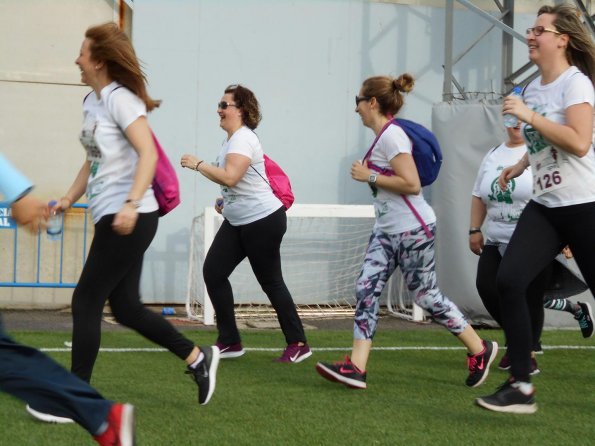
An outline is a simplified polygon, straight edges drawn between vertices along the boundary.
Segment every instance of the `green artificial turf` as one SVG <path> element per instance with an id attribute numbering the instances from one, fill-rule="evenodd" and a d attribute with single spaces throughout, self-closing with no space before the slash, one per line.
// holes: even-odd
<path id="1" fill-rule="evenodd" d="M 137 411 L 137 441 L 139 445 L 337 445 L 586 445 L 595 441 L 595 352 L 593 339 L 583 340 L 576 331 L 545 331 L 542 338 L 545 354 L 538 357 L 541 374 L 534 378 L 539 409 L 535 415 L 512 415 L 489 412 L 474 406 L 474 397 L 492 393 L 508 376 L 493 365 L 486 383 L 478 389 L 465 388 L 464 381 L 467 373 L 464 350 L 431 350 L 373 351 L 368 366 L 368 390 L 353 390 L 325 380 L 315 372 L 315 361 L 336 361 L 349 352 L 352 332 L 314 330 L 307 333 L 314 355 L 300 364 L 281 364 L 272 362 L 282 352 L 283 338 L 279 331 L 247 331 L 242 334 L 246 348 L 275 348 L 279 351 L 249 351 L 241 358 L 221 361 L 216 391 L 208 406 L 198 406 L 196 386 L 184 372 L 183 362 L 168 352 L 100 352 L 91 383 L 107 398 L 133 403 Z M 23 403 L 0 393 L 0 445 L 91 445 L 96 443 L 77 425 L 49 425 L 34 421 L 25 412 Z M 415 331 L 378 331 L 374 347 L 460 347 L 458 341 L 443 329 Z M 103 334 L 102 347 L 148 348 L 156 346 L 129 331 Z M 60 348 L 70 333 L 39 333 L 11 333 L 21 342 L 38 347 Z M 217 336 L 213 331 L 185 331 L 187 335 L 199 343 L 212 344 Z M 479 335 L 502 342 L 501 330 L 482 330 Z M 67 366 L 70 360 L 69 352 L 49 352 L 51 356 Z M 592 349 L 547 349 L 562 345 L 588 346 Z M 316 351 L 316 348 L 337 348 L 341 351 Z"/>

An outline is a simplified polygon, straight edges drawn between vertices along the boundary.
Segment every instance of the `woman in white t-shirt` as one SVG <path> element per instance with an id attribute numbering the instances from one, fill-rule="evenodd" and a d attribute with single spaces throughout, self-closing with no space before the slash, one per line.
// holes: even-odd
<path id="1" fill-rule="evenodd" d="M 479 295 L 486 309 L 498 324 L 502 326 L 500 303 L 496 285 L 496 278 L 501 260 L 523 210 L 532 197 L 532 173 L 529 167 L 520 176 L 509 181 L 506 189 L 502 190 L 497 181 L 503 169 L 517 163 L 526 153 L 527 149 L 518 124 L 516 127 L 506 128 L 509 139 L 488 152 L 480 165 L 472 193 L 469 238 L 469 246 L 472 252 L 480 256 L 477 269 L 476 284 Z M 574 303 L 565 298 L 583 291 L 587 287 L 566 268 L 563 256 L 560 261 L 556 260 L 546 267 L 531 283 L 527 290 L 533 342 L 532 346 L 531 375 L 539 373 L 534 353 L 541 350 L 540 340 L 544 319 L 544 308 L 571 313 L 578 322 L 584 337 L 589 337 L 593 334 L 592 311 L 588 303 Z M 499 365 L 499 369 L 508 370 L 510 366 L 509 356 L 505 353 Z M 565 250 L 566 254 L 571 257 L 569 250 Z"/>
<path id="2" fill-rule="evenodd" d="M 419 175 L 413 158 L 411 141 L 400 126 L 394 124 L 393 118 L 403 106 L 403 94 L 412 91 L 414 80 L 409 74 L 404 74 L 395 79 L 387 76 L 376 76 L 365 80 L 356 99 L 356 111 L 360 116 L 364 125 L 374 131 L 376 139 L 371 146 L 369 160 L 353 162 L 351 174 L 354 180 L 368 184 L 372 190 L 376 219 L 361 271 L 356 283 L 356 304 L 354 328 L 354 338 L 351 358 L 333 364 L 321 362 L 317 363 L 317 371 L 325 378 L 355 388 L 366 388 L 366 367 L 377 327 L 380 295 L 392 273 L 400 267 L 408 288 L 417 305 L 428 311 L 435 321 L 444 326 L 462 342 L 468 350 L 467 359 L 469 371 L 465 384 L 470 387 L 480 386 L 487 377 L 490 365 L 496 356 L 498 348 L 497 343 L 481 339 L 454 303 L 441 293 L 437 285 L 435 266 L 434 238 L 436 216 L 422 195 Z M 393 175 L 380 174 L 368 167 L 373 164 L 383 172 L 392 171 Z M 409 204 L 415 208 L 420 218 L 414 214 Z"/>
<path id="3" fill-rule="evenodd" d="M 274 194 L 267 178 L 264 162 L 264 153 L 258 137 L 253 131 L 259 124 L 261 117 L 258 101 L 252 91 L 241 85 L 231 85 L 226 88 L 217 109 L 221 128 L 228 134 L 214 166 L 189 154 L 182 155 L 181 165 L 197 171 L 221 187 L 222 198 L 216 199 L 215 210 L 223 215 L 224 221 L 217 233 L 207 254 L 203 268 L 204 281 L 215 311 L 219 333 L 217 344 L 221 352 L 221 358 L 237 358 L 245 353 L 235 318 L 233 292 L 228 278 L 241 261 L 247 257 L 258 281 L 274 308 L 287 343 L 287 347 L 277 362 L 298 363 L 311 356 L 302 324 L 291 295 L 284 281 L 281 266 L 280 246 L 287 227 L 287 218 L 283 204 Z"/>
<path id="4" fill-rule="evenodd" d="M 528 85 L 522 99 L 508 96 L 503 103 L 503 113 L 511 113 L 523 122 L 522 129 L 528 152 L 517 164 L 502 171 L 499 180 L 500 187 L 506 191 L 508 181 L 519 176 L 531 164 L 533 180 L 533 197 L 523 211 L 500 265 L 497 282 L 501 303 L 503 327 L 506 335 L 511 366 L 511 377 L 494 394 L 476 399 L 478 405 L 494 411 L 518 413 L 534 413 L 537 409 L 534 397 L 534 387 L 530 380 L 532 339 L 527 289 L 532 280 L 551 262 L 564 246 L 569 246 L 591 292 L 595 290 L 595 156 L 592 148 L 595 63 L 595 47 L 590 34 L 581 22 L 579 10 L 567 4 L 553 7 L 545 6 L 539 10 L 534 27 L 527 29 L 527 40 L 530 60 L 538 66 L 540 76 Z"/>
<path id="5" fill-rule="evenodd" d="M 80 139 L 85 151 L 85 160 L 75 180 L 67 192 L 58 202 L 54 210 L 63 212 L 86 193 L 95 228 L 95 232 L 85 264 L 72 298 L 73 331 L 72 344 L 72 373 L 89 382 L 100 345 L 102 312 L 107 299 L 117 322 L 135 330 L 147 338 L 172 352 L 186 363 L 199 388 L 199 404 L 207 404 L 214 390 L 219 350 L 215 347 L 199 347 L 179 332 L 160 315 L 144 307 L 140 297 L 139 287 L 144 255 L 156 232 L 158 223 L 158 206 L 151 186 L 157 162 L 157 154 L 146 115 L 161 103 L 150 98 L 146 89 L 145 80 L 129 38 L 114 22 L 88 28 L 76 62 L 81 72 L 81 81 L 93 89 L 83 100 L 83 123 Z"/>

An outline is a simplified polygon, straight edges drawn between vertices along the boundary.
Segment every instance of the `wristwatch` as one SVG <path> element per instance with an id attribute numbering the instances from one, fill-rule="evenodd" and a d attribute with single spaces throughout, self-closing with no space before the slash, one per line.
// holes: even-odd
<path id="1" fill-rule="evenodd" d="M 376 173 L 372 173 L 369 175 L 368 182 L 371 185 L 375 185 L 377 180 L 377 175 Z"/>

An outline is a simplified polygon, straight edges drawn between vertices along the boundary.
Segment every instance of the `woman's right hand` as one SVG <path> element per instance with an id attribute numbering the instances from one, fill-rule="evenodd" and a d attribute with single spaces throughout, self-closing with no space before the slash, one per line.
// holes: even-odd
<path id="1" fill-rule="evenodd" d="M 61 213 L 65 211 L 71 207 L 73 203 L 71 199 L 65 196 L 64 196 L 57 200 L 57 201 L 55 205 L 49 209 L 50 213 L 50 215 L 53 215 L 57 213 Z"/>
<path id="2" fill-rule="evenodd" d="M 504 168 L 499 176 L 498 183 L 502 191 L 506 191 L 508 187 L 508 181 L 519 176 L 523 173 L 525 169 L 524 163 L 522 160 L 515 164 L 515 165 Z"/>
<path id="3" fill-rule="evenodd" d="M 479 255 L 480 255 L 482 251 L 484 246 L 484 242 L 483 235 L 481 232 L 477 232 L 469 235 L 469 245 L 470 249 L 474 254 Z"/>
<path id="4" fill-rule="evenodd" d="M 224 201 L 222 197 L 218 197 L 215 202 L 215 209 L 217 213 L 221 214 L 224 206 Z"/>

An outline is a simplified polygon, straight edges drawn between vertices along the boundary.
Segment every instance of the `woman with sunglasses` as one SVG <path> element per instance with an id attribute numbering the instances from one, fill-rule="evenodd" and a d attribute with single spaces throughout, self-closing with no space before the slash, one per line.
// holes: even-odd
<path id="1" fill-rule="evenodd" d="M 509 181 L 521 175 L 528 166 L 532 166 L 533 186 L 532 198 L 523 211 L 500 265 L 497 281 L 503 327 L 506 335 L 511 366 L 510 377 L 494 394 L 476 399 L 477 404 L 490 410 L 515 413 L 534 413 L 537 409 L 534 394 L 534 387 L 530 380 L 532 340 L 527 287 L 565 246 L 569 246 L 591 292 L 595 292 L 595 158 L 592 148 L 595 65 L 595 48 L 591 36 L 581 22 L 579 11 L 570 5 L 540 7 L 534 27 L 527 30 L 527 40 L 530 60 L 538 66 L 540 76 L 527 86 L 523 98 L 506 97 L 503 102 L 503 112 L 512 114 L 522 121 L 522 131 L 529 151 L 517 164 L 503 170 L 499 178 L 499 186 L 505 191 Z"/>
<path id="2" fill-rule="evenodd" d="M 367 160 L 363 162 L 357 161 L 352 164 L 351 175 L 354 180 L 369 184 L 372 190 L 376 219 L 361 271 L 356 283 L 356 304 L 352 353 L 343 361 L 332 364 L 320 362 L 316 366 L 318 373 L 331 381 L 339 382 L 351 388 L 366 388 L 366 368 L 373 340 L 377 327 L 380 295 L 393 272 L 399 267 L 409 290 L 417 305 L 428 311 L 435 321 L 444 326 L 462 342 L 468 350 L 467 357 L 469 373 L 465 384 L 470 387 L 480 386 L 487 377 L 490 365 L 496 356 L 498 347 L 496 342 L 482 340 L 468 323 L 456 305 L 440 292 L 436 282 L 434 240 L 436 216 L 423 197 L 418 172 L 412 156 L 412 144 L 403 130 L 391 120 L 404 105 L 403 93 L 411 92 L 415 80 L 408 74 L 404 74 L 395 79 L 387 76 L 376 76 L 365 80 L 356 99 L 356 110 L 364 125 L 374 131 L 376 139 L 372 145 L 369 162 L 383 169 L 391 169 L 395 174 L 391 176 L 379 174 L 369 168 Z M 425 224 L 420 221 L 409 207 L 408 202 L 414 207 Z"/>
<path id="3" fill-rule="evenodd" d="M 199 172 L 210 180 L 221 186 L 222 197 L 216 200 L 215 209 L 225 218 L 207 254 L 203 268 L 203 275 L 207 290 L 215 311 L 219 334 L 217 342 L 222 359 L 239 357 L 245 353 L 235 318 L 233 293 L 229 277 L 242 260 L 247 257 L 258 281 L 274 308 L 287 343 L 287 347 L 277 362 L 298 363 L 311 356 L 302 324 L 289 291 L 282 276 L 280 246 L 287 227 L 287 217 L 282 203 L 274 194 L 268 182 L 264 166 L 264 153 L 259 140 L 254 130 L 262 119 L 258 102 L 252 91 L 241 85 L 231 85 L 226 88 L 217 109 L 220 120 L 220 126 L 227 134 L 215 166 L 189 154 L 182 155 L 181 165 Z"/>

